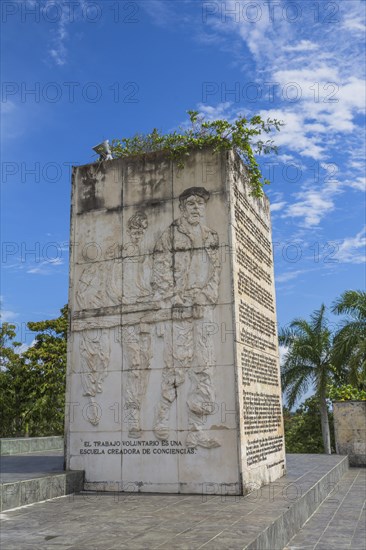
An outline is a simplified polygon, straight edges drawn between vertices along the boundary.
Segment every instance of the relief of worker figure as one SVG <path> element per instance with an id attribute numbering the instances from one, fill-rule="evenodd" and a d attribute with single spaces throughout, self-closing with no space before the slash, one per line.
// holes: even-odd
<path id="1" fill-rule="evenodd" d="M 81 309 L 97 309 L 103 307 L 105 298 L 102 280 L 102 274 L 100 270 L 100 264 L 96 263 L 88 263 L 81 273 L 75 295 L 77 305 Z"/>
<path id="2" fill-rule="evenodd" d="M 146 301 L 151 294 L 150 279 L 149 273 L 150 269 L 149 264 L 149 257 L 143 253 L 141 246 L 141 242 L 148 227 L 148 221 L 145 213 L 138 211 L 127 220 L 127 229 L 128 241 L 123 245 L 120 257 L 115 258 L 108 277 L 108 282 L 106 290 L 109 297 L 114 304 L 134 304 L 141 301 Z"/>
<path id="3" fill-rule="evenodd" d="M 95 399 L 98 393 L 103 392 L 103 383 L 106 376 L 110 357 L 110 344 L 109 333 L 107 329 L 103 328 L 101 329 L 92 329 L 84 330 L 80 335 L 80 342 L 79 346 L 82 371 L 81 375 L 84 392 L 84 396 L 88 397 L 90 402 L 94 407 L 88 414 L 88 419 L 93 425 L 97 425 L 99 421 Z"/>
<path id="4" fill-rule="evenodd" d="M 151 339 L 150 326 L 143 323 L 130 324 L 122 328 L 122 345 L 127 361 L 127 369 L 126 386 L 124 391 L 125 399 L 126 418 L 129 430 L 129 438 L 141 438 L 140 416 L 142 401 L 146 393 L 151 359 Z M 130 240 L 124 244 L 122 251 L 122 298 L 122 304 L 126 305 L 144 302 L 151 300 L 151 289 L 146 281 L 150 279 L 148 262 L 149 258 L 142 253 L 141 242 L 148 227 L 148 221 L 146 215 L 139 210 L 127 221 L 127 233 Z"/>
<path id="5" fill-rule="evenodd" d="M 215 361 L 212 337 L 207 330 L 208 323 L 212 322 L 212 314 L 218 299 L 220 276 L 219 241 L 217 233 L 204 225 L 205 208 L 211 194 L 203 187 L 190 187 L 179 196 L 181 217 L 173 222 L 164 232 L 155 244 L 152 279 L 152 286 L 154 293 L 154 299 L 160 302 L 160 312 L 171 310 L 170 320 L 160 324 L 160 334 L 164 339 L 164 364 L 161 387 L 161 396 L 156 411 L 153 430 L 157 438 L 163 440 L 169 438 L 169 416 L 171 407 L 177 396 L 177 389 L 184 383 L 187 374 L 190 381 L 190 388 L 187 401 L 189 429 L 186 443 L 188 447 L 202 446 L 208 448 L 220 446 L 219 442 L 204 430 L 207 415 L 212 413 L 215 394 L 211 371 Z"/>

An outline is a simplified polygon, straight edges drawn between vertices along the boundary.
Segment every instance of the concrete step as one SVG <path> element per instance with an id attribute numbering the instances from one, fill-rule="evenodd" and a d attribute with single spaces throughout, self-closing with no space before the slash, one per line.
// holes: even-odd
<path id="1" fill-rule="evenodd" d="M 177 549 L 234 550 L 282 550 L 337 485 L 348 470 L 348 458 L 336 455 L 288 455 L 288 471 L 286 477 L 242 497 L 226 494 L 224 490 L 219 494 L 190 495 L 133 493 L 100 493 L 86 492 L 12 511 L 3 513 L 2 550 L 18 550 L 46 548 L 81 550 L 102 549 L 107 550 L 171 548 Z"/>
<path id="2" fill-rule="evenodd" d="M 268 526 L 263 525 L 260 533 L 248 544 L 244 548 L 250 550 L 273 550 L 282 549 L 287 543 L 299 530 L 324 500 L 334 489 L 337 484 L 349 468 L 348 457 L 336 455 L 287 455 L 287 462 L 288 474 L 268 487 L 273 487 L 272 502 L 270 500 L 261 507 L 261 514 L 266 520 Z"/>
<path id="3" fill-rule="evenodd" d="M 0 456 L 1 475 L 0 498 L 0 510 L 3 511 L 38 502 L 80 491 L 83 487 L 83 472 L 75 471 L 64 472 L 64 460 L 63 451 L 50 451 L 44 454 L 36 453 L 29 453 L 22 455 Z"/>
<path id="4" fill-rule="evenodd" d="M 366 468 L 353 468 L 345 473 L 333 490 L 295 536 L 291 540 L 284 550 L 366 550 Z"/>

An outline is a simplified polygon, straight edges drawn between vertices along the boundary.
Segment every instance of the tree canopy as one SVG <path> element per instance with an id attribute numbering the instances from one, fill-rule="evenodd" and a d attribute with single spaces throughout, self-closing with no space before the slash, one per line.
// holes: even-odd
<path id="1" fill-rule="evenodd" d="M 291 453 L 324 453 L 324 447 L 321 426 L 321 420 L 318 400 L 316 396 L 312 396 L 304 401 L 296 410 L 295 412 L 291 412 L 288 408 L 284 407 L 284 422 L 285 432 L 286 452 Z M 335 451 L 333 421 L 333 414 L 328 410 L 328 414 L 330 426 L 331 450 Z"/>
<path id="2" fill-rule="evenodd" d="M 0 402 L 1 428 L 1 437 L 6 437 L 27 435 L 34 436 L 62 434 L 64 429 L 65 386 L 66 366 L 67 324 L 67 305 L 61 309 L 61 314 L 57 319 L 38 322 L 29 322 L 27 325 L 29 329 L 38 333 L 35 337 L 34 343 L 25 351 L 21 353 L 16 351 L 20 344 L 14 340 L 16 335 L 15 326 L 5 322 L 1 328 L 1 354 L 0 389 L 2 398 Z"/>
<path id="3" fill-rule="evenodd" d="M 314 387 L 319 406 L 322 428 L 324 449 L 327 454 L 331 453 L 328 412 L 326 400 L 328 387 L 334 377 L 334 368 L 332 360 L 332 336 L 325 315 L 325 306 L 323 305 L 312 314 L 309 321 L 302 319 L 295 319 L 287 329 L 283 329 L 279 335 L 279 342 L 288 348 L 282 366 L 282 385 L 290 407 L 307 391 L 310 385 Z"/>
<path id="4" fill-rule="evenodd" d="M 348 290 L 343 293 L 333 304 L 332 311 L 339 315 L 346 315 L 341 327 L 335 336 L 334 341 L 334 347 L 335 365 L 339 373 L 340 378 L 345 383 L 351 384 L 361 390 L 366 390 L 366 292 L 362 291 Z"/>

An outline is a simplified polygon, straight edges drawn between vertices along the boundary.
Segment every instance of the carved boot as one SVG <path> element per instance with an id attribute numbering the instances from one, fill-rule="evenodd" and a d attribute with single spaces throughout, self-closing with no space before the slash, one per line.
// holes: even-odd
<path id="1" fill-rule="evenodd" d="M 195 448 L 199 446 L 206 448 L 214 448 L 222 446 L 215 438 L 211 436 L 209 430 L 203 430 L 203 423 L 202 416 L 197 415 L 196 413 L 191 410 L 189 416 L 189 422 L 190 430 L 187 435 L 186 442 L 187 447 L 191 448 Z"/>
<path id="2" fill-rule="evenodd" d="M 153 431 L 156 437 L 161 440 L 167 440 L 169 437 L 169 415 L 170 411 L 171 403 L 165 401 L 161 401 L 158 406 L 157 409 L 154 424 Z"/>
<path id="3" fill-rule="evenodd" d="M 128 424 L 129 428 L 128 436 L 131 438 L 137 439 L 141 437 L 142 434 L 140 424 L 140 412 L 139 410 L 135 408 L 131 408 L 129 412 Z"/>
<path id="4" fill-rule="evenodd" d="M 208 436 L 207 432 L 201 431 L 190 431 L 187 436 L 186 442 L 187 448 L 195 448 L 199 446 L 206 448 L 215 448 L 221 446 L 219 442 L 215 438 Z"/>

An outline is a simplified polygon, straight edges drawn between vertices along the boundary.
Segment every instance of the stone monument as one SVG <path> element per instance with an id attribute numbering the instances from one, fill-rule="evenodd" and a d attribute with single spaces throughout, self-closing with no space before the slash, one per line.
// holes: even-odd
<path id="1" fill-rule="evenodd" d="M 70 311 L 66 419 L 66 446 L 67 468 L 85 470 L 85 488 L 96 490 L 216 494 L 243 494 L 282 476 L 285 471 L 284 441 L 277 337 L 269 204 L 267 198 L 254 199 L 251 195 L 245 166 L 234 151 L 215 153 L 208 150 L 192 151 L 181 169 L 165 153 L 154 153 L 76 167 L 73 172 L 69 303 Z"/>

